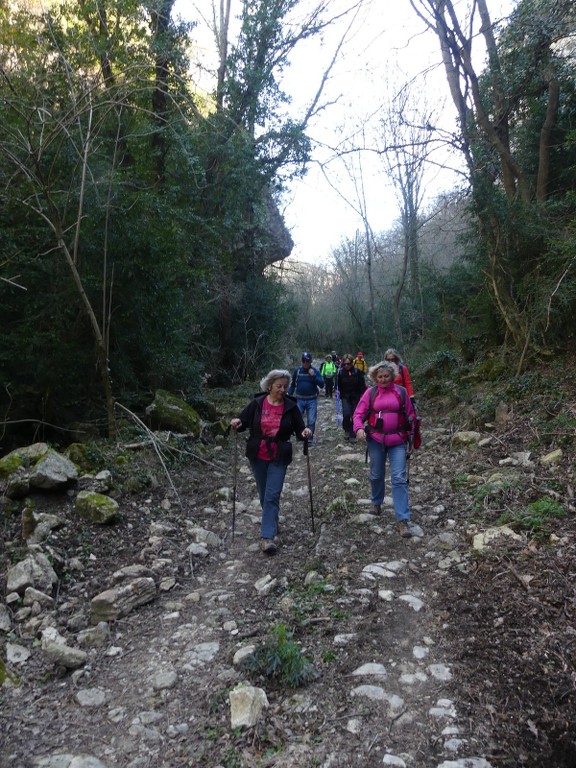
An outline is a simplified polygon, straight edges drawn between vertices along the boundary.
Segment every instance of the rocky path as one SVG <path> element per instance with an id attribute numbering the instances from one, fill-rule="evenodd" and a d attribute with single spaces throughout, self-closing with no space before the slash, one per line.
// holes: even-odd
<path id="1" fill-rule="evenodd" d="M 333 401 L 321 399 L 317 445 L 309 453 L 316 529 L 312 533 L 307 461 L 299 449 L 289 470 L 283 498 L 279 552 L 274 558 L 260 554 L 258 536 L 259 511 L 254 484 L 242 455 L 239 461 L 235 535 L 231 540 L 231 443 L 214 452 L 214 461 L 174 478 L 181 505 L 167 483 L 151 497 L 126 506 L 115 558 L 107 559 L 103 548 L 114 548 L 114 533 L 95 546 L 81 577 L 61 586 L 57 604 L 37 637 L 27 637 L 22 625 L 13 627 L 8 636 L 12 661 L 22 681 L 19 686 L 2 686 L 1 767 L 22 768 L 170 768 L 178 766 L 312 768 L 392 765 L 419 768 L 489 768 L 482 746 L 471 738 L 458 703 L 458 681 L 454 678 L 442 612 L 442 586 L 448 567 L 459 560 L 462 537 L 450 514 L 448 483 L 454 471 L 435 449 L 445 438 L 429 427 L 424 448 L 411 464 L 410 490 L 415 536 L 407 541 L 396 534 L 389 498 L 382 518 L 369 515 L 368 471 L 362 446 L 346 443 L 335 419 Z M 119 620 L 90 628 L 86 608 L 103 580 L 98 561 L 148 569 L 158 585 L 158 598 Z M 313 664 L 316 676 L 306 685 L 293 689 L 271 678 L 250 676 L 242 660 L 246 653 L 264 643 L 277 626 L 284 626 Z M 41 637 L 51 627 L 88 652 L 88 662 L 69 674 L 46 663 Z M 239 727 L 230 704 L 230 693 L 242 682 L 265 692 L 264 707 L 252 727 Z"/>

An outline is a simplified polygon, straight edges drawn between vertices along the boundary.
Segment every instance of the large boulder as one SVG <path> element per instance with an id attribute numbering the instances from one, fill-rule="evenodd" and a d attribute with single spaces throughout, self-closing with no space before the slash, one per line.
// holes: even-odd
<path id="1" fill-rule="evenodd" d="M 34 466 L 29 477 L 30 486 L 46 490 L 50 490 L 65 486 L 78 478 L 78 472 L 76 466 L 66 457 L 50 448 L 38 461 Z"/>
<path id="2" fill-rule="evenodd" d="M 201 420 L 198 412 L 178 396 L 164 390 L 157 390 L 153 403 L 146 408 L 146 413 L 155 429 L 167 429 L 182 434 L 189 434 L 195 438 L 200 437 L 201 427 Z"/>
<path id="3" fill-rule="evenodd" d="M 45 443 L 36 443 L 29 446 L 18 448 L 8 454 L 0 459 L 0 479 L 6 479 L 20 468 L 25 468 L 29 467 L 36 462 L 49 451 L 49 446 Z"/>

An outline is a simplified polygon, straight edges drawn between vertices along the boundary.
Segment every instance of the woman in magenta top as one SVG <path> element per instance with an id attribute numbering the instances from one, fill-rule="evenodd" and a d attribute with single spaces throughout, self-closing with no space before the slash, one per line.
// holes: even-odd
<path id="1" fill-rule="evenodd" d="M 411 538 L 407 474 L 407 454 L 410 450 L 410 437 L 413 431 L 414 411 L 411 401 L 406 392 L 402 393 L 400 386 L 394 383 L 398 375 L 398 368 L 396 364 L 385 360 L 371 367 L 368 375 L 374 385 L 365 391 L 354 412 L 353 425 L 357 438 L 362 442 L 366 441 L 370 463 L 371 498 L 374 514 L 380 515 L 385 492 L 385 481 L 386 459 L 390 461 L 390 473 L 393 499 L 398 531 L 403 538 Z"/>
<path id="2" fill-rule="evenodd" d="M 272 370 L 260 382 L 261 390 L 243 410 L 239 417 L 233 418 L 230 423 L 231 427 L 240 432 L 248 428 L 250 432 L 246 444 L 246 455 L 250 462 L 257 486 L 262 511 L 261 534 L 261 549 L 267 554 L 275 554 L 277 550 L 275 539 L 277 535 L 280 499 L 287 468 L 292 460 L 292 444 L 289 439 L 293 433 L 298 440 L 309 438 L 314 434 L 305 426 L 302 415 L 295 400 L 286 394 L 290 383 L 290 373 L 285 370 Z"/>

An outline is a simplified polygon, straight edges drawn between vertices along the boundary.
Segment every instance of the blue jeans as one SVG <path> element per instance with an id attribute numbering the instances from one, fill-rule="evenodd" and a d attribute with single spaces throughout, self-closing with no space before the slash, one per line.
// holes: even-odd
<path id="1" fill-rule="evenodd" d="M 373 504 L 378 506 L 383 503 L 385 488 L 385 480 L 386 460 L 387 456 L 390 463 L 390 471 L 393 503 L 397 521 L 410 521 L 410 512 L 408 496 L 408 484 L 406 470 L 406 444 L 391 447 L 387 447 L 373 439 L 368 439 L 367 446 L 370 459 L 371 500 Z"/>
<path id="2" fill-rule="evenodd" d="M 306 425 L 314 434 L 317 417 L 317 398 L 309 399 L 301 399 L 297 397 L 297 405 L 303 417 L 306 416 Z"/>
<path id="3" fill-rule="evenodd" d="M 275 537 L 277 533 L 281 494 L 287 469 L 286 465 L 260 459 L 252 459 L 250 463 L 257 487 L 262 510 L 261 533 L 262 538 L 271 539 Z"/>

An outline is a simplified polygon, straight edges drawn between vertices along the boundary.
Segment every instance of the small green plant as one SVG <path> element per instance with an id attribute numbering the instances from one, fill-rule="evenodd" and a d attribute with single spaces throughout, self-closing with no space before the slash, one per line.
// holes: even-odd
<path id="1" fill-rule="evenodd" d="M 470 483 L 467 474 L 461 473 L 455 475 L 450 482 L 450 484 L 453 490 L 463 490 L 470 487 Z"/>
<path id="2" fill-rule="evenodd" d="M 226 768 L 242 768 L 243 764 L 242 758 L 238 753 L 234 747 L 229 746 L 225 751 L 221 758 L 222 765 Z"/>
<path id="3" fill-rule="evenodd" d="M 474 500 L 474 504 L 477 509 L 489 507 L 493 501 L 498 500 L 499 504 L 503 498 L 508 496 L 517 486 L 517 482 L 510 480 L 505 481 L 487 482 L 475 488 L 470 492 Z"/>
<path id="4" fill-rule="evenodd" d="M 351 500 L 344 495 L 344 496 L 334 498 L 326 507 L 325 510 L 327 514 L 336 513 L 350 513 L 350 502 Z"/>
<path id="5" fill-rule="evenodd" d="M 291 688 L 296 688 L 309 682 L 318 675 L 310 659 L 303 655 L 301 648 L 293 638 L 293 635 L 284 624 L 278 624 L 271 627 L 269 640 L 257 647 L 253 654 L 246 659 L 246 667 L 249 673 L 256 676 L 263 675 Z"/>
<path id="6" fill-rule="evenodd" d="M 531 532 L 534 538 L 544 539 L 550 536 L 549 522 L 553 519 L 561 519 L 566 516 L 566 512 L 560 503 L 553 499 L 546 497 L 529 504 L 525 507 L 515 512 L 507 513 L 499 518 L 500 524 L 510 524 L 512 527 Z"/>

